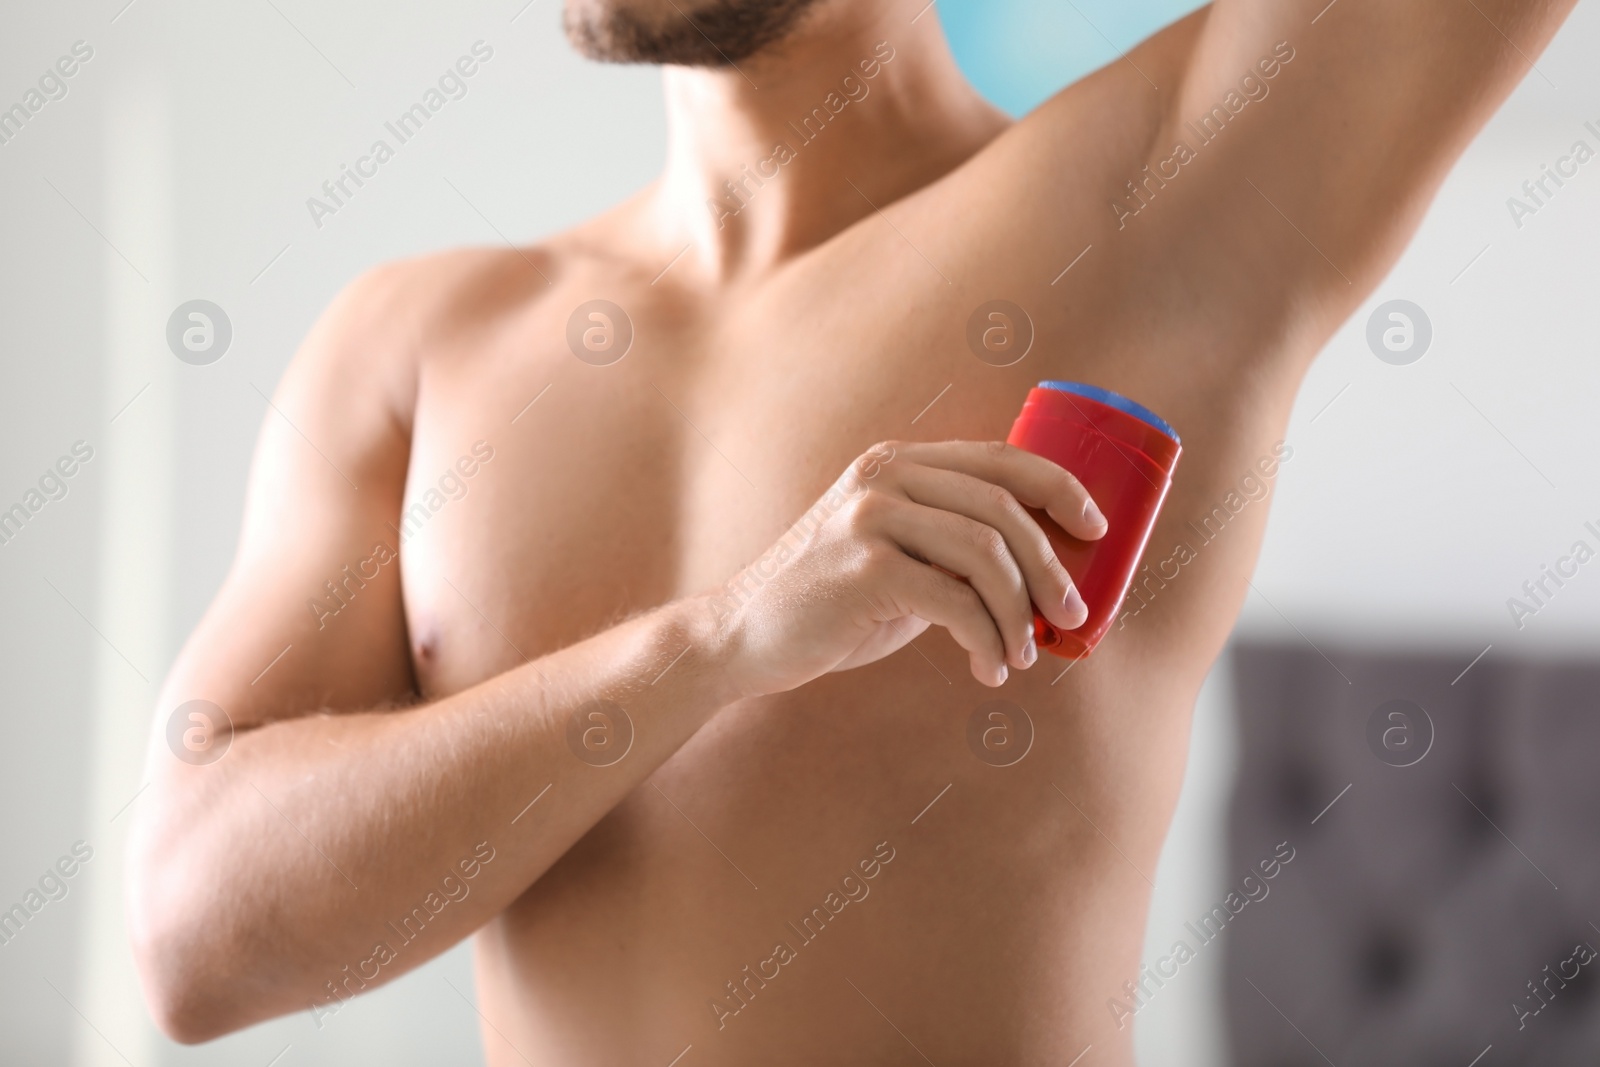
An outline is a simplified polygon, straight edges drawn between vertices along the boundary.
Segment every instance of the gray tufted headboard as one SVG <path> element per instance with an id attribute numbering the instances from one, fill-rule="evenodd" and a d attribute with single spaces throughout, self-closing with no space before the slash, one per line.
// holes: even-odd
<path id="1" fill-rule="evenodd" d="M 1229 822 L 1230 869 L 1244 874 L 1286 841 L 1296 851 L 1263 898 L 1242 908 L 1225 931 L 1227 1014 L 1238 1067 L 1296 1067 L 1329 1063 L 1367 1067 L 1484 1067 L 1600 1064 L 1600 822 L 1600 662 L 1520 662 L 1492 651 L 1462 673 L 1480 648 L 1449 654 L 1357 651 L 1299 643 L 1235 648 L 1240 760 Z"/>

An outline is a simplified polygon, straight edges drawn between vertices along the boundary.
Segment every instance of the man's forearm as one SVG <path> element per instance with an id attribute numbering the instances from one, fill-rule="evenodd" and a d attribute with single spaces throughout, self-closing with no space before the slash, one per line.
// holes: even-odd
<path id="1" fill-rule="evenodd" d="M 822 675 L 882 660 L 932 625 L 943 626 L 968 654 L 973 678 L 991 687 L 1034 665 L 1033 603 L 1057 626 L 1073 629 L 1087 613 L 1043 531 L 1022 505 L 1041 509 L 1073 536 L 1096 539 L 1107 529 L 1080 482 L 1045 458 L 993 442 L 883 443 L 862 454 L 789 532 L 726 586 L 723 597 L 682 600 L 422 707 L 281 719 L 240 733 L 220 761 L 193 767 L 158 750 L 155 783 L 141 813 L 129 882 L 135 948 L 149 998 L 166 1033 L 201 1041 L 273 1015 L 324 1003 L 394 977 L 447 948 L 506 908 L 722 708 L 743 698 L 795 690 Z M 193 691 L 221 685 L 219 669 L 180 663 L 173 683 Z M 204 632 L 192 659 L 230 662 L 226 641 Z M 224 601 L 236 617 L 248 599 Z"/>
<path id="2" fill-rule="evenodd" d="M 704 600 L 680 601 L 434 703 L 403 710 L 307 716 L 239 733 L 224 760 L 203 768 L 163 761 L 134 850 L 134 928 L 149 986 L 160 992 L 172 1031 L 200 1041 L 264 1018 L 312 1006 L 394 977 L 452 946 L 506 907 L 726 704 L 745 696 Z"/>

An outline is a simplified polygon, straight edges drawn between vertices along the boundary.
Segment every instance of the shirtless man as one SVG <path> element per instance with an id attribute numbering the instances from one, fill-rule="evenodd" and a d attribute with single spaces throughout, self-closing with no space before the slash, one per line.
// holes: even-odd
<path id="1" fill-rule="evenodd" d="M 1191 706 L 1240 606 L 1267 509 L 1245 507 L 1072 672 L 1028 643 L 1029 600 L 1062 627 L 1081 621 L 1081 604 L 1022 503 L 1042 507 L 1074 536 L 1099 537 L 1098 513 L 1068 472 L 1000 445 L 1030 385 L 1044 377 L 1092 382 L 1141 400 L 1180 429 L 1186 452 L 1150 551 L 1163 557 L 1248 478 L 1269 474 L 1306 364 L 1393 264 L 1451 164 L 1547 44 L 1570 0 L 1217 0 L 1012 123 L 962 80 L 926 0 L 568 0 L 570 37 L 597 59 L 663 62 L 671 138 L 663 177 L 615 210 L 532 248 L 454 251 L 377 269 L 335 301 L 286 372 L 261 435 L 236 566 L 167 680 L 134 854 L 130 904 L 137 955 L 155 1018 L 178 1041 L 202 1041 L 279 1014 L 307 1010 L 324 1026 L 351 995 L 392 979 L 476 932 L 477 990 L 492 1065 L 663 1064 L 703 1065 L 994 1064 L 1131 1063 L 1131 1034 L 1105 1008 L 1138 971 L 1149 883 L 1183 776 Z M 1033 747 L 1009 767 L 978 759 L 965 738 L 974 709 L 1000 697 L 1027 710 Z M 979 358 L 967 342 L 969 318 L 995 298 L 1025 309 L 1035 338 L 1020 362 Z M 211 701 L 232 721 L 221 760 L 179 760 L 166 745 L 168 717 L 190 700 Z"/>

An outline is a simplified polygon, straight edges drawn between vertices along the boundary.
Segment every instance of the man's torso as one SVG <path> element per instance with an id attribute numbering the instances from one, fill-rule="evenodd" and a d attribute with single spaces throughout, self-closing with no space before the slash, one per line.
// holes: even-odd
<path id="1" fill-rule="evenodd" d="M 1182 306 L 1184 256 L 1164 256 L 1189 210 L 1175 194 L 1167 222 L 1154 210 L 1137 233 L 1116 230 L 1099 189 L 1138 158 L 1103 99 L 1134 88 L 1099 76 L 1078 92 L 1084 143 L 1113 146 L 1050 178 L 1060 201 L 1046 205 L 1026 182 L 1016 203 L 995 202 L 1029 152 L 1024 123 L 961 168 L 737 292 L 708 300 L 653 254 L 624 246 L 630 210 L 537 252 L 472 256 L 466 326 L 421 356 L 407 507 L 481 440 L 494 450 L 461 495 L 408 528 L 402 564 L 413 658 L 424 697 L 440 697 L 587 636 L 631 613 L 720 585 L 774 542 L 861 451 L 880 439 L 1003 439 L 1030 384 L 1045 377 L 1087 380 L 1134 396 L 1176 424 L 1186 444 L 1176 484 L 1146 559 L 1169 560 L 1180 541 L 1194 550 L 1090 659 L 1074 667 L 1048 656 L 995 692 L 973 682 L 962 651 L 939 629 L 881 662 L 723 711 L 478 937 L 479 979 L 491 1063 L 666 1063 L 692 1043 L 692 1063 L 921 1063 L 1065 1062 L 1091 1042 L 1110 1052 L 1120 1040 L 1104 1006 L 1135 973 L 1154 865 L 1181 780 L 1193 693 L 1230 628 L 1259 539 L 1266 503 L 1246 497 L 1221 535 L 1204 542 L 1185 525 L 1213 513 L 1274 450 L 1296 382 L 1268 343 L 1226 354 L 1180 325 L 1207 310 Z M 997 368 L 968 347 L 968 321 L 980 305 L 999 298 L 1026 309 L 1036 335 L 1025 359 Z M 614 363 L 577 359 L 566 338 L 573 309 L 598 298 L 623 308 L 634 331 L 628 354 Z M 1034 737 L 1023 758 L 1007 767 L 983 761 L 968 743 L 969 718 L 994 699 L 1024 708 Z M 538 833 L 538 805 L 507 832 Z"/>

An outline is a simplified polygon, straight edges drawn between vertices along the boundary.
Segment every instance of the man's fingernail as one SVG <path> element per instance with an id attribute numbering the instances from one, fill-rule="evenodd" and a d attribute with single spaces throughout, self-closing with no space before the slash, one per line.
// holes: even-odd
<path id="1" fill-rule="evenodd" d="M 1067 613 L 1072 616 L 1087 615 L 1087 605 L 1074 585 L 1069 589 L 1064 599 L 1064 606 Z"/>
<path id="2" fill-rule="evenodd" d="M 1037 658 L 1037 648 L 1035 640 L 1031 633 L 1021 652 L 1021 658 L 1025 667 L 1031 667 L 1035 662 Z"/>
<path id="3" fill-rule="evenodd" d="M 1106 525 L 1106 518 L 1092 499 L 1085 502 L 1083 513 L 1083 518 L 1091 526 Z"/>

